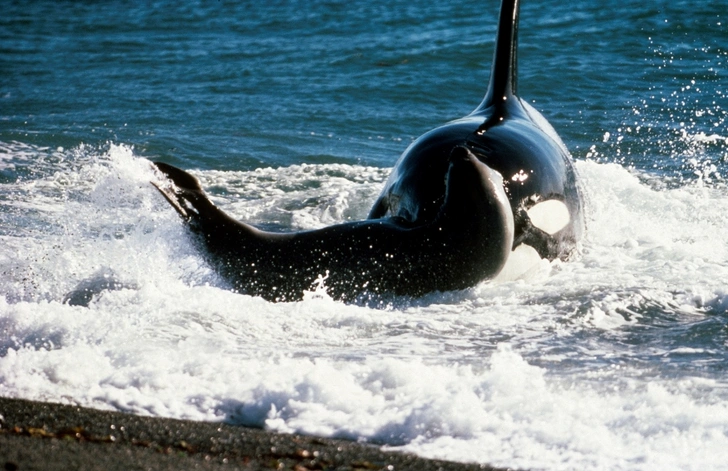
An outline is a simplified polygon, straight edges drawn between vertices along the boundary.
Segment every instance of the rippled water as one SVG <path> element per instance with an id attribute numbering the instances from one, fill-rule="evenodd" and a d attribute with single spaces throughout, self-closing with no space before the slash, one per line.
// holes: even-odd
<path id="1" fill-rule="evenodd" d="M 522 7 L 518 92 L 548 118 L 571 150 L 588 194 L 588 235 L 578 260 L 542 265 L 518 280 L 483 284 L 466 291 L 434 294 L 377 308 L 335 302 L 313 289 L 302 302 L 274 304 L 229 292 L 192 246 L 176 215 L 148 182 L 155 177 L 147 161 L 160 159 L 193 170 L 220 208 L 262 227 L 302 229 L 365 217 L 397 157 L 416 136 L 439 124 L 470 112 L 480 101 L 487 81 L 498 7 L 497 2 L 275 2 L 263 4 L 200 2 L 142 4 L 69 2 L 4 2 L 0 33 L 0 395 L 54 401 L 151 415 L 225 421 L 282 431 L 365 440 L 425 456 L 534 469 L 722 469 L 728 461 L 728 287 L 728 186 L 726 2 L 578 3 L 526 0 Z M 67 303 L 79 287 L 91 289 L 89 308 Z"/>

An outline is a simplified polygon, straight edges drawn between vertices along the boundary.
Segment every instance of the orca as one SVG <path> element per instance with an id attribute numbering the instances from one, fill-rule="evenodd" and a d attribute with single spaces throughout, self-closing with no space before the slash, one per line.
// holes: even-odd
<path id="1" fill-rule="evenodd" d="M 498 276 L 510 260 L 521 263 L 569 258 L 575 254 L 584 229 L 582 195 L 570 154 L 550 124 L 538 111 L 516 95 L 517 36 L 519 13 L 519 0 L 502 0 L 492 68 L 486 94 L 480 105 L 469 115 L 447 123 L 420 136 L 401 155 L 367 219 L 313 230 L 283 233 L 265 232 L 225 215 L 206 196 L 197 179 L 185 171 L 161 162 L 154 163 L 165 179 L 154 184 L 195 234 L 209 263 L 236 291 L 274 301 L 302 300 L 304 292 L 325 275 L 327 293 L 336 300 L 354 300 L 364 296 L 421 296 L 429 292 L 465 289 Z M 519 272 L 519 268 L 508 267 L 506 271 Z"/>

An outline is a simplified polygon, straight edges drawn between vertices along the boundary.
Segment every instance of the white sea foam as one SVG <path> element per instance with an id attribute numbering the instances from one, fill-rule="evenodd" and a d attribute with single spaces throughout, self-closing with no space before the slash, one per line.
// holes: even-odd
<path id="1" fill-rule="evenodd" d="M 262 426 L 273 430 L 366 440 L 425 456 L 533 469 L 721 469 L 728 460 L 728 383 L 715 365 L 726 359 L 720 336 L 726 325 L 728 260 L 725 189 L 698 185 L 658 191 L 647 179 L 615 165 L 579 161 L 577 167 L 589 190 L 588 235 L 581 258 L 572 262 L 546 264 L 526 279 L 484 284 L 462 292 L 440 293 L 381 309 L 333 302 L 321 289 L 300 302 L 275 304 L 230 292 L 200 258 L 175 214 L 148 182 L 155 177 L 149 164 L 125 146 L 62 151 L 67 159 L 48 162 L 38 158 L 55 151 L 24 147 L 14 154 L 12 143 L 4 150 L 15 164 L 44 165 L 41 178 L 4 185 L 14 196 L 0 202 L 3 224 L 0 262 L 0 395 L 70 403 L 151 415 Z M 239 217 L 305 229 L 364 215 L 387 175 L 387 170 L 341 165 L 321 165 L 239 172 L 196 172 L 220 206 Z M 110 270 L 123 286 L 97 292 L 88 307 L 61 304 L 65 294 L 101 270 Z M 694 338 L 713 321 L 718 325 L 696 344 Z"/>

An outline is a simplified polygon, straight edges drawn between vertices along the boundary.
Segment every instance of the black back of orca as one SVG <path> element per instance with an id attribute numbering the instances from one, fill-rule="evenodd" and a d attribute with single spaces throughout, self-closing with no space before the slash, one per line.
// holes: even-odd
<path id="1" fill-rule="evenodd" d="M 496 276 L 503 268 L 515 246 L 530 244 L 545 258 L 565 257 L 572 252 L 580 233 L 582 210 L 576 180 L 568 151 L 543 117 L 515 95 L 518 1 L 502 1 L 495 53 L 488 91 L 481 105 L 472 114 L 433 130 L 420 137 L 404 152 L 367 220 L 330 226 L 319 230 L 290 233 L 269 233 L 228 217 L 208 200 L 194 176 L 167 164 L 157 163 L 157 167 L 173 184 L 154 184 L 190 226 L 204 248 L 208 260 L 238 291 L 276 301 L 298 300 L 319 276 L 328 274 L 327 291 L 333 298 L 350 300 L 368 294 L 419 296 L 428 292 L 464 289 Z M 534 223 L 530 210 L 545 201 L 554 201 L 567 210 L 566 220 L 549 229 Z"/>
<path id="2" fill-rule="evenodd" d="M 369 214 L 373 218 L 395 215 L 418 224 L 435 217 L 445 193 L 442 176 L 447 170 L 448 156 L 453 147 L 462 145 L 468 148 L 484 163 L 502 175 L 516 224 L 514 248 L 524 243 L 536 249 L 540 256 L 547 259 L 568 258 L 574 251 L 583 231 L 582 200 L 570 154 L 552 127 L 541 114 L 516 95 L 517 75 L 517 51 L 519 8 L 519 0 L 504 0 L 501 5 L 497 37 L 489 85 L 482 103 L 469 115 L 441 126 L 421 136 L 407 148 L 397 163 L 383 191 Z M 545 201 L 557 201 L 563 203 L 564 213 L 554 229 L 543 230 L 532 222 L 528 210 Z"/>

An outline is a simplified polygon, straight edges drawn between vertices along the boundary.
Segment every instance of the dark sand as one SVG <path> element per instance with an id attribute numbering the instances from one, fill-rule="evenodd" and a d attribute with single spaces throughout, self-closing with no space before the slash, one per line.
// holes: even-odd
<path id="1" fill-rule="evenodd" d="M 390 471 L 411 470 L 434 471 L 497 470 L 485 465 L 465 464 L 419 458 L 408 454 L 381 451 L 377 446 L 347 441 L 266 432 L 262 430 L 224 424 L 144 417 L 70 406 L 14 399 L 0 398 L 0 470 L 124 470 L 282 470 L 305 471 L 312 470 Z"/>

